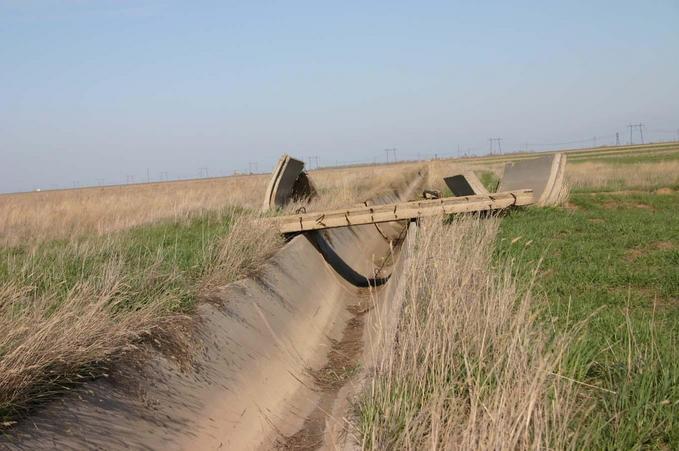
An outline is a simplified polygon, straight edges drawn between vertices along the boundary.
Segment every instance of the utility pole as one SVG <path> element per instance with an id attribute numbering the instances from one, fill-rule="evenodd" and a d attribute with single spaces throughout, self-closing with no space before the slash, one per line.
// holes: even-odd
<path id="1" fill-rule="evenodd" d="M 630 145 L 634 144 L 633 143 L 633 131 L 635 128 L 638 129 L 640 137 L 641 144 L 644 144 L 643 131 L 644 124 L 642 123 L 638 123 L 634 124 L 629 124 L 628 126 L 630 130 Z"/>
<path id="2" fill-rule="evenodd" d="M 201 167 L 203 168 L 199 168 L 200 174 L 199 173 L 199 178 L 202 178 L 203 176 L 203 174 L 205 174 L 204 177 L 206 178 L 210 177 L 208 175 L 208 168 L 206 167 Z"/>
<path id="3" fill-rule="evenodd" d="M 632 124 L 628 125 L 628 126 L 630 130 L 630 137 L 629 144 L 632 145 L 633 143 L 633 136 L 632 131 L 633 133 L 633 128 Z"/>
<path id="4" fill-rule="evenodd" d="M 396 155 L 396 148 L 387 148 L 389 149 L 384 149 L 386 153 L 386 159 L 388 164 L 389 162 L 389 153 L 391 153 L 393 157 L 393 160 L 394 164 L 397 160 Z"/>
<path id="5" fill-rule="evenodd" d="M 619 132 L 616 132 L 616 146 L 620 146 Z"/>

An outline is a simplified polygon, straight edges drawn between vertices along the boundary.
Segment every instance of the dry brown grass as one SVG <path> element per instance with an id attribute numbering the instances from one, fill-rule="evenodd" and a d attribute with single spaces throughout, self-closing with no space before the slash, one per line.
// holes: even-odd
<path id="1" fill-rule="evenodd" d="M 178 220 L 228 206 L 238 206 L 256 208 L 260 206 L 267 181 L 267 176 L 239 176 L 213 179 L 69 190 L 26 193 L 0 196 L 0 244 L 11 245 L 40 242 L 52 239 L 69 239 L 89 234 L 101 235 L 160 220 Z"/>
<path id="2" fill-rule="evenodd" d="M 363 447 L 372 449 L 567 449 L 571 438 L 568 423 L 573 412 L 570 394 L 553 375 L 557 370 L 566 345 L 564 340 L 554 341 L 538 320 L 534 298 L 526 287 L 519 287 L 512 277 L 511 265 L 493 265 L 491 259 L 498 221 L 466 218 L 447 226 L 438 221 L 427 221 L 421 228 L 415 252 L 406 274 L 407 280 L 404 307 L 394 347 L 383 352 L 383 359 L 373 375 L 374 379 L 359 405 L 359 426 L 364 438 Z"/>
<path id="3" fill-rule="evenodd" d="M 200 281 L 200 292 L 205 293 L 217 286 L 226 284 L 256 273 L 268 259 L 283 245 L 284 241 L 272 224 L 264 218 L 253 214 L 241 214 L 234 217 L 230 231 L 219 240 L 215 255 L 209 268 Z"/>
<path id="4" fill-rule="evenodd" d="M 72 287 L 65 299 L 58 301 L 49 295 L 32 296 L 30 287 L 7 283 L 0 285 L 0 354 L 0 420 L 4 413 L 21 411 L 31 404 L 45 399 L 68 386 L 102 373 L 106 363 L 113 357 L 117 358 L 134 349 L 139 340 L 161 324 L 163 317 L 160 313 L 167 299 L 157 298 L 135 310 L 117 308 L 126 300 L 120 293 L 125 291 L 126 277 L 123 272 L 121 261 L 111 261 L 98 278 L 85 280 Z"/>
<path id="5" fill-rule="evenodd" d="M 619 189 L 624 187 L 628 189 L 632 188 L 639 189 L 652 189 L 663 186 L 679 184 L 679 161 L 642 162 L 635 164 L 615 164 L 603 162 L 596 162 L 568 163 L 566 170 L 566 181 L 575 189 Z"/>
<path id="6" fill-rule="evenodd" d="M 395 165 L 371 166 L 350 169 L 346 168 L 315 171 L 310 174 L 311 179 L 319 192 L 319 196 L 304 206 L 307 211 L 314 211 L 339 208 L 356 205 L 385 192 L 401 189 L 416 176 L 418 172 L 425 172 L 427 169 L 426 165 L 410 163 Z M 293 204 L 286 208 L 286 211 L 294 211 L 303 204 Z"/>

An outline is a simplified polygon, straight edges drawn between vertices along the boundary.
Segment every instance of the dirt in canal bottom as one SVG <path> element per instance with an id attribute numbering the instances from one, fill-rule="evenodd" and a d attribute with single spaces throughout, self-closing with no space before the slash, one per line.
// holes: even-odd
<path id="1" fill-rule="evenodd" d="M 363 340 L 364 334 L 365 316 L 371 307 L 371 297 L 368 289 L 364 289 L 359 293 L 356 303 L 349 306 L 347 310 L 353 315 L 344 328 L 341 339 L 337 340 L 330 339 L 330 349 L 327 356 L 327 362 L 321 369 L 307 369 L 314 381 L 315 387 L 322 395 L 315 409 L 305 420 L 301 429 L 293 435 L 279 438 L 275 444 L 275 449 L 288 450 L 315 450 L 323 447 L 327 420 L 340 391 L 345 385 L 357 372 L 364 345 Z"/>

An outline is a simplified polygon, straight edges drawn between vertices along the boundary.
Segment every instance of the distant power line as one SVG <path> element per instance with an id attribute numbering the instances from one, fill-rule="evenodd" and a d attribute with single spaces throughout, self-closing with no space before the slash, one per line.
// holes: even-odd
<path id="1" fill-rule="evenodd" d="M 309 169 L 312 169 L 312 160 L 315 164 L 315 169 L 318 169 L 319 167 L 319 158 L 316 154 L 316 156 L 308 156 L 307 158 L 309 166 Z"/>
<path id="2" fill-rule="evenodd" d="M 446 146 L 449 150 L 435 149 L 414 149 L 409 153 L 408 149 L 399 151 L 398 156 L 396 147 L 381 149 L 385 153 L 377 152 L 369 153 L 362 158 L 349 161 L 338 159 L 331 161 L 336 166 L 349 166 L 371 164 L 378 164 L 384 154 L 387 163 L 395 163 L 399 161 L 398 157 L 405 161 L 458 157 L 481 156 L 487 152 L 503 154 L 504 150 L 517 151 L 550 150 L 604 146 L 618 146 L 628 144 L 623 143 L 625 132 L 629 133 L 629 144 L 644 144 L 648 142 L 679 141 L 679 128 L 654 129 L 641 122 L 626 124 L 618 130 L 608 135 L 597 135 L 582 139 L 556 142 L 524 143 L 518 146 L 512 143 L 508 145 L 504 138 L 500 137 L 487 138 L 487 145 L 468 146 L 459 144 Z M 108 179 L 109 184 L 121 183 L 130 184 L 142 182 L 152 182 L 151 169 L 146 167 L 146 174 L 138 177 L 133 174 L 127 174 L 124 178 Z M 83 186 L 105 186 L 107 181 L 102 178 L 93 178 L 88 181 L 75 181 L 64 183 L 63 188 L 71 187 L 76 188 Z M 207 178 L 211 175 L 224 174 L 224 170 L 217 168 L 200 167 L 198 171 L 198 178 Z M 308 165 L 308 169 L 320 169 L 320 155 L 307 155 L 304 159 Z M 248 162 L 248 173 L 260 173 L 261 162 L 252 161 Z M 190 173 L 173 173 L 173 180 L 188 179 L 196 177 L 196 172 Z M 169 182 L 170 178 L 168 171 L 159 171 L 157 180 Z M 328 161 L 325 166 L 333 166 Z M 340 158 L 343 154 L 337 153 Z M 240 173 L 237 169 L 234 173 Z M 53 184 L 54 189 L 58 187 Z"/>

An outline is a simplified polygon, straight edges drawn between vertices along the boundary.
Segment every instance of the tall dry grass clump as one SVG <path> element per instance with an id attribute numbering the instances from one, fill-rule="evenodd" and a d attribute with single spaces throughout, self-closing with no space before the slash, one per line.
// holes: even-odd
<path id="1" fill-rule="evenodd" d="M 220 238 L 215 250 L 211 264 L 201 282 L 201 292 L 206 292 L 219 285 L 226 284 L 256 273 L 273 254 L 284 244 L 284 240 L 272 222 L 263 217 L 252 214 L 241 214 L 234 216 L 229 233 Z"/>
<path id="2" fill-rule="evenodd" d="M 370 449 L 503 449 L 569 448 L 568 425 L 571 415 L 570 393 L 554 378 L 565 348 L 565 342 L 551 339 L 538 319 L 534 298 L 527 287 L 518 286 L 512 275 L 510 263 L 493 265 L 492 256 L 498 221 L 466 218 L 445 226 L 439 221 L 423 222 L 413 255 L 406 272 L 407 282 L 404 305 L 394 347 L 384 351 L 382 360 L 375 370 L 371 384 L 358 404 L 358 425 L 364 438 L 363 447 Z"/>
<path id="3" fill-rule="evenodd" d="M 164 299 L 158 298 L 133 310 L 120 307 L 127 299 L 126 277 L 119 262 L 113 261 L 96 277 L 81 282 L 72 287 L 64 299 L 58 300 L 48 294 L 36 297 L 31 295 L 31 287 L 8 283 L 0 285 L 0 393 L 0 418 L 12 412 L 20 412 L 32 404 L 48 398 L 54 394 L 74 384 L 101 374 L 112 358 L 119 358 L 128 351 L 133 350 L 140 340 L 162 324 Z"/>

